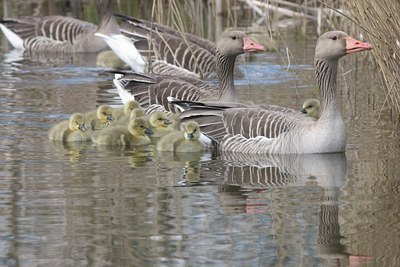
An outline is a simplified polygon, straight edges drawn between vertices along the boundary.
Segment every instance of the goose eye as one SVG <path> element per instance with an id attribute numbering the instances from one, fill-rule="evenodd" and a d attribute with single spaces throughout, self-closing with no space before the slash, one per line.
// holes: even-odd
<path id="1" fill-rule="evenodd" d="M 332 40 L 337 40 L 338 38 L 338 37 L 334 35 L 334 36 L 331 37 Z"/>
<path id="2" fill-rule="evenodd" d="M 234 36 L 230 39 L 235 40 L 238 38 L 235 36 Z"/>
<path id="3" fill-rule="evenodd" d="M 193 132 L 194 133 L 198 130 L 196 129 L 194 129 Z"/>
<path id="4" fill-rule="evenodd" d="M 308 109 L 312 108 L 312 106 L 307 106 L 307 110 Z"/>

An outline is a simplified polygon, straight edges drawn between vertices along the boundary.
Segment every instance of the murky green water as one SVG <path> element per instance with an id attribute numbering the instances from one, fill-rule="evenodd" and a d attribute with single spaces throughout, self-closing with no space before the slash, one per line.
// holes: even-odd
<path id="1" fill-rule="evenodd" d="M 377 73 L 362 60 L 354 61 L 355 55 L 342 62 L 339 94 L 342 114 L 346 123 L 348 138 L 346 154 L 254 157 L 235 154 L 216 155 L 211 152 L 189 155 L 183 155 L 155 152 L 151 149 L 131 151 L 103 150 L 91 145 L 64 145 L 48 141 L 47 134 L 51 125 L 66 118 L 73 112 L 91 110 L 101 103 L 120 104 L 111 78 L 95 65 L 93 56 L 77 56 L 62 60 L 18 57 L 3 50 L 0 54 L 0 266 L 262 266 L 360 266 L 397 266 L 399 262 L 400 233 L 399 202 L 400 164 L 398 131 L 383 104 L 385 98 Z M 245 79 L 237 81 L 242 98 L 257 103 L 271 103 L 298 108 L 314 91 L 315 80 L 312 65 L 314 40 L 300 42 L 288 36 L 296 60 L 287 72 L 287 66 L 277 53 L 254 54 L 239 66 L 247 72 Z"/>

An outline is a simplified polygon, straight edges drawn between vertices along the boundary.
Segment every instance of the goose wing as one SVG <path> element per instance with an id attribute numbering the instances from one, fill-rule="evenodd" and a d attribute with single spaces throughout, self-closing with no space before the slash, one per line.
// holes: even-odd
<path id="1" fill-rule="evenodd" d="M 185 77 L 177 78 L 173 76 L 161 75 L 153 76 L 155 75 L 132 73 L 122 74 L 114 79 L 114 83 L 118 90 L 120 96 L 124 102 L 126 98 L 131 97 L 137 101 L 145 109 L 151 105 L 158 105 L 163 107 L 166 111 L 177 112 L 178 110 L 168 101 L 168 97 L 190 101 L 198 101 L 202 99 L 209 99 L 216 98 L 219 93 L 219 89 L 202 80 L 189 77 Z"/>
<path id="2" fill-rule="evenodd" d="M 261 136 L 269 138 L 276 138 L 280 135 L 293 129 L 301 122 L 307 121 L 308 118 L 296 110 L 265 105 L 259 106 L 247 106 L 240 104 L 230 103 L 217 103 L 212 105 L 199 103 L 195 104 L 178 101 L 174 103 L 186 110 L 181 115 L 182 120 L 195 120 L 199 125 L 202 132 L 219 144 L 220 144 L 225 137 L 230 136 L 235 136 L 239 135 L 247 139 L 249 139 Z"/>
<path id="3" fill-rule="evenodd" d="M 2 24 L 15 33 L 22 39 L 26 39 L 38 37 L 45 37 L 57 41 L 74 43 L 76 39 L 80 38 L 81 34 L 90 31 L 94 32 L 98 27 L 94 24 L 69 17 L 57 16 L 48 16 L 44 17 L 26 17 L 15 19 L 7 19 L 0 22 Z"/>

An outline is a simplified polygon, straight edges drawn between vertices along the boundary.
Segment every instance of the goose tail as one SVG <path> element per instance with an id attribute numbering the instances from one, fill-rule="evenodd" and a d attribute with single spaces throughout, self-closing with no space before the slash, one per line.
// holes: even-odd
<path id="1" fill-rule="evenodd" d="M 136 72 L 144 73 L 146 69 L 147 64 L 144 58 L 140 54 L 133 42 L 126 37 L 121 34 L 116 34 L 108 35 L 97 32 L 95 35 L 96 36 L 103 39 L 104 41 L 115 54 L 124 62 L 132 68 Z"/>
<path id="2" fill-rule="evenodd" d="M 131 100 L 135 100 L 135 97 L 131 94 L 124 90 L 124 85 L 122 80 L 119 79 L 123 76 L 120 74 L 115 74 L 115 78 L 113 80 L 114 85 L 117 87 L 117 90 L 120 97 L 124 105 Z"/>
<path id="3" fill-rule="evenodd" d="M 24 50 L 23 41 L 24 40 L 15 33 L 9 29 L 3 24 L 0 23 L 0 28 L 4 34 L 7 39 L 15 49 L 19 49 Z"/>

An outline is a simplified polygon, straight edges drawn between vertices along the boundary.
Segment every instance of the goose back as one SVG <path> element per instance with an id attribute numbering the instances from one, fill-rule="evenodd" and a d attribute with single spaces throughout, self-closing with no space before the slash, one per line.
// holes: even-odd
<path id="1" fill-rule="evenodd" d="M 215 67 L 216 57 L 216 45 L 207 40 L 188 33 L 182 33 L 169 27 L 155 23 L 126 16 L 118 15 L 124 22 L 121 26 L 121 31 L 124 35 L 132 40 L 141 55 L 147 59 L 149 71 L 158 74 L 173 75 L 190 76 L 203 79 L 212 79 L 217 78 L 216 65 Z M 242 78 L 243 74 L 239 69 L 235 69 L 235 75 Z"/>
<path id="2" fill-rule="evenodd" d="M 59 16 L 31 17 L 26 17 L 15 19 L 5 19 L 1 21 L 3 33 L 5 31 L 4 27 L 15 34 L 17 38 L 21 39 L 20 43 L 23 47 L 15 47 L 21 49 L 25 49 L 31 52 L 61 52 L 65 53 L 94 52 L 100 52 L 109 48 L 103 40 L 94 36 L 95 31 L 112 32 L 119 32 L 119 28 L 111 10 L 111 0 L 97 0 L 96 5 L 100 22 L 98 26 L 92 23 L 69 17 Z M 15 46 L 12 40 L 9 41 Z"/>

